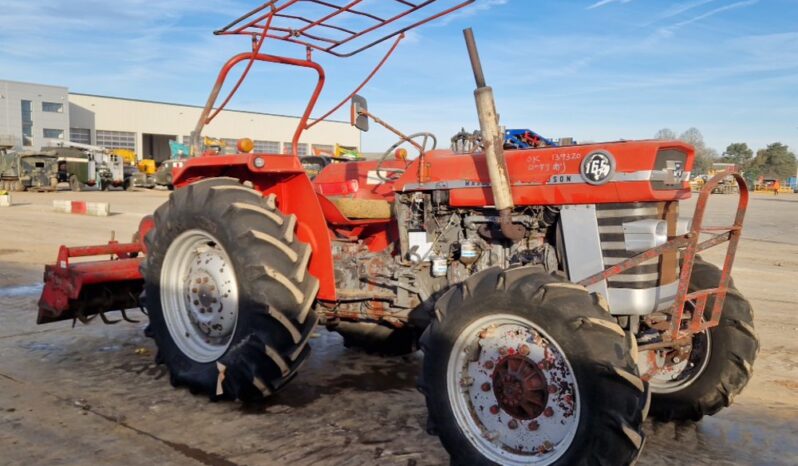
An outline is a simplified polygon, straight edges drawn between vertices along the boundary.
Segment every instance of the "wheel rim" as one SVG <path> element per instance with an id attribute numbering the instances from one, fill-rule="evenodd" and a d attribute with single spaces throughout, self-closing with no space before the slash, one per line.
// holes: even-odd
<path id="1" fill-rule="evenodd" d="M 454 415 L 461 430 L 475 448 L 489 460 L 502 464 L 525 464 L 548 465 L 560 458 L 570 448 L 579 425 L 580 409 L 577 381 L 570 363 L 557 343 L 533 322 L 515 315 L 499 314 L 478 319 L 462 332 L 452 348 L 447 369 L 447 390 Z"/>
<path id="2" fill-rule="evenodd" d="M 189 230 L 177 237 L 169 247 L 162 265 L 160 294 L 164 319 L 174 342 L 186 356 L 200 363 L 212 362 L 220 358 L 229 346 L 237 325 L 239 304 L 236 274 L 229 256 L 216 238 L 202 230 Z"/>
<path id="3" fill-rule="evenodd" d="M 638 367 L 640 372 L 648 382 L 653 393 L 666 394 L 685 389 L 694 383 L 701 375 L 707 367 L 712 344 L 710 331 L 704 331 L 694 335 L 691 346 L 686 354 L 673 349 L 668 349 L 645 351 L 638 356 Z"/>

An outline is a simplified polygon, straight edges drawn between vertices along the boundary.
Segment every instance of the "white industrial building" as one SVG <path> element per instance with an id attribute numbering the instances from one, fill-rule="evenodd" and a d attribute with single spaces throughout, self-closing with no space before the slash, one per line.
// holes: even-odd
<path id="1" fill-rule="evenodd" d="M 169 140 L 187 143 L 202 111 L 201 106 L 185 105 L 74 93 L 63 87 L 0 80 L 0 135 L 13 136 L 18 150 L 38 150 L 52 139 L 57 139 L 112 148 L 129 149 L 135 151 L 140 159 L 149 158 L 161 161 L 169 158 Z M 288 116 L 244 111 L 224 110 L 205 130 L 202 135 L 225 140 L 230 149 L 234 148 L 236 140 L 247 137 L 254 141 L 256 152 L 279 153 L 291 153 L 291 143 L 299 118 Z M 313 154 L 315 150 L 333 151 L 335 144 L 360 148 L 360 132 L 345 121 L 324 121 L 305 132 L 297 148 L 299 155 Z"/>

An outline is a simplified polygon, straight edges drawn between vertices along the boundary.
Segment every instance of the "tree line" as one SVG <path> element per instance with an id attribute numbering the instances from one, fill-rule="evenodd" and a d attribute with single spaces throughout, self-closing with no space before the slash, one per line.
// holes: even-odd
<path id="1" fill-rule="evenodd" d="M 730 143 L 721 155 L 716 150 L 706 145 L 702 133 L 696 128 L 690 128 L 677 137 L 676 133 L 670 129 L 666 128 L 655 133 L 655 139 L 676 139 L 693 145 L 696 151 L 695 162 L 693 170 L 694 174 L 707 174 L 714 163 L 720 162 L 736 164 L 749 182 L 754 182 L 760 177 L 776 179 L 783 181 L 791 177 L 795 177 L 798 169 L 798 161 L 794 153 L 790 151 L 789 147 L 779 142 L 769 144 L 766 148 L 758 150 L 755 157 L 754 152 L 745 142 Z"/>

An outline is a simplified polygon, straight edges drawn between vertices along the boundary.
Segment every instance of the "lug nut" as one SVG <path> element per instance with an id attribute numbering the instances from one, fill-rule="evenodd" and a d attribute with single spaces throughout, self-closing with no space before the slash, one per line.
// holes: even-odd
<path id="1" fill-rule="evenodd" d="M 547 417 L 551 417 L 554 415 L 554 411 L 553 408 L 549 407 L 547 407 L 543 412 L 544 416 Z"/>
<path id="2" fill-rule="evenodd" d="M 494 367 L 494 362 L 489 360 L 484 363 L 484 367 L 489 370 L 492 370 Z"/>
<path id="3" fill-rule="evenodd" d="M 499 407 L 496 405 L 494 405 L 490 407 L 490 413 L 494 415 L 497 415 L 499 412 Z"/>
<path id="4" fill-rule="evenodd" d="M 491 384 L 486 382 L 487 383 L 483 383 L 481 387 L 482 389 L 482 391 L 487 392 L 491 390 Z"/>
<path id="5" fill-rule="evenodd" d="M 518 422 L 514 419 L 513 419 L 509 421 L 507 425 L 509 429 L 514 430 L 518 428 Z"/>
<path id="6" fill-rule="evenodd" d="M 526 345 L 521 345 L 518 349 L 518 353 L 523 356 L 525 356 L 529 355 L 530 351 L 530 348 Z"/>
<path id="7" fill-rule="evenodd" d="M 538 430 L 540 426 L 538 422 L 534 420 L 528 424 L 528 429 L 531 431 L 536 431 Z"/>

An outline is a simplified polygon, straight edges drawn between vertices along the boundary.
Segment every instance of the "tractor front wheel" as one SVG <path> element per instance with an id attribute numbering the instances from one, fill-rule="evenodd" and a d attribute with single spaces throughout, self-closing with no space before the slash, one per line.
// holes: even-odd
<path id="1" fill-rule="evenodd" d="M 477 274 L 445 293 L 436 304 L 435 318 L 420 340 L 424 355 L 423 374 L 418 387 L 426 397 L 430 417 L 428 429 L 437 434 L 456 465 L 530 464 L 541 465 L 605 464 L 622 465 L 635 462 L 645 442 L 642 428 L 649 398 L 646 384 L 640 379 L 631 353 L 633 340 L 602 307 L 597 297 L 580 286 L 562 281 L 537 269 L 525 267 L 505 270 L 490 269 Z"/>
<path id="2" fill-rule="evenodd" d="M 741 392 L 752 376 L 753 364 L 759 349 L 759 342 L 754 330 L 753 311 L 750 304 L 731 283 L 725 300 L 719 325 L 694 336 L 688 355 L 677 358 L 667 350 L 641 351 L 638 357 L 640 372 L 649 380 L 652 393 L 651 416 L 662 421 L 697 421 L 705 415 L 712 415 L 731 404 L 735 396 Z M 698 257 L 694 263 L 689 291 L 693 292 L 717 287 L 721 276 L 721 270 Z M 715 298 L 709 298 L 706 305 L 707 316 L 711 311 Z"/>
<path id="3" fill-rule="evenodd" d="M 307 272 L 311 252 L 309 246 L 298 241 L 295 235 L 296 219 L 277 210 L 274 196 L 266 197 L 231 178 L 215 178 L 198 182 L 171 194 L 170 200 L 155 212 L 155 227 L 145 238 L 148 253 L 142 269 L 146 284 L 145 291 L 150 320 L 149 332 L 158 346 L 157 360 L 168 366 L 173 384 L 187 386 L 194 392 L 208 393 L 212 398 L 257 400 L 282 388 L 293 376 L 310 351 L 308 341 L 318 319 L 311 308 L 318 290 L 318 281 Z"/>

